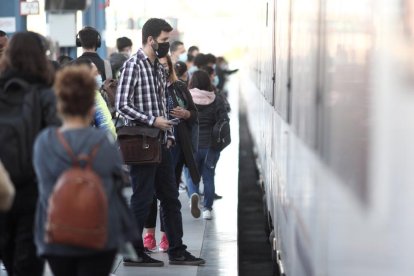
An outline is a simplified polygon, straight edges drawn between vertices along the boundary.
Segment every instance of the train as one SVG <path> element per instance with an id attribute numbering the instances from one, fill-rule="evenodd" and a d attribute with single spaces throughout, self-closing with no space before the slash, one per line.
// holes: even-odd
<path id="1" fill-rule="evenodd" d="M 257 0 L 250 3 L 250 13 L 244 36 L 248 37 L 245 59 L 246 65 L 240 76 L 240 92 L 254 144 L 264 197 L 265 213 L 274 260 L 283 276 L 305 276 L 413 275 L 414 218 L 411 212 L 414 208 L 414 2 L 410 0 Z"/>

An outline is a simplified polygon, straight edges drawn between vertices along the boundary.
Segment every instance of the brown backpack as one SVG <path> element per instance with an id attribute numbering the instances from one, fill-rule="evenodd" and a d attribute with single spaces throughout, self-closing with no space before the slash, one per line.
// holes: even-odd
<path id="1" fill-rule="evenodd" d="M 58 139 L 72 159 L 72 165 L 60 175 L 49 199 L 45 239 L 47 243 L 52 243 L 75 246 L 94 249 L 103 249 L 107 240 L 108 206 L 107 199 L 100 176 L 92 170 L 92 163 L 100 144 L 95 145 L 89 155 L 82 154 L 76 156 L 65 139 L 61 132 L 57 130 Z M 80 161 L 86 161 L 85 167 L 81 167 Z"/>

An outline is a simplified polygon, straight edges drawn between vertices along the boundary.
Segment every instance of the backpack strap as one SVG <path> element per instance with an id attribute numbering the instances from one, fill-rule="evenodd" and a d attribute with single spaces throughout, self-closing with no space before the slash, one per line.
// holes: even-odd
<path id="1" fill-rule="evenodd" d="M 4 86 L 4 90 L 7 91 L 7 89 L 11 86 L 15 84 L 19 85 L 20 87 L 28 91 L 29 83 L 22 79 L 18 78 L 12 78 L 6 82 Z"/>
<path id="2" fill-rule="evenodd" d="M 106 79 L 113 79 L 112 70 L 111 66 L 109 61 L 105 59 L 104 62 L 105 71 Z"/>
<path id="3" fill-rule="evenodd" d="M 96 155 L 99 148 L 100 142 L 95 145 L 92 149 L 91 153 L 89 155 L 83 154 L 78 155 L 80 156 L 76 156 L 72 149 L 65 138 L 64 137 L 62 133 L 59 129 L 56 129 L 56 132 L 58 139 L 72 160 L 73 167 L 74 166 L 80 166 L 79 161 L 83 161 L 82 160 L 86 161 L 86 167 L 89 169 L 93 168 L 92 167 L 92 163 Z"/>

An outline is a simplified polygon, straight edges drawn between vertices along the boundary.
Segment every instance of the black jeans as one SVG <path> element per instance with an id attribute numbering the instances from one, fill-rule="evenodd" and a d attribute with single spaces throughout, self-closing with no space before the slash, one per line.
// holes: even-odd
<path id="1" fill-rule="evenodd" d="M 34 222 L 37 194 L 36 183 L 31 183 L 25 188 L 17 190 L 16 196 L 11 210 L 5 214 L 0 215 L 2 221 L 0 224 L 2 228 L 0 238 L 0 245 L 2 260 L 5 266 L 9 276 L 29 275 L 38 276 L 43 275 L 44 265 L 44 261 L 36 255 L 36 248 L 34 242 Z"/>
<path id="2" fill-rule="evenodd" d="M 149 209 L 149 213 L 145 222 L 144 227 L 147 228 L 154 228 L 156 227 L 156 223 L 158 210 L 158 202 L 156 197 L 155 195 Z M 160 212 L 160 231 L 165 232 L 164 226 L 162 222 L 162 218 L 161 209 Z"/>
<path id="3" fill-rule="evenodd" d="M 110 251 L 106 251 L 90 255 L 76 257 L 62 256 L 46 256 L 46 258 L 54 275 L 59 276 L 107 276 L 110 274 L 116 254 L 116 250 L 112 250 Z"/>
<path id="4" fill-rule="evenodd" d="M 178 190 L 181 180 L 181 175 L 183 170 L 184 162 L 184 157 L 183 153 L 181 149 L 181 146 L 178 142 L 171 150 L 172 160 L 174 168 L 175 179 L 176 183 L 176 187 Z M 144 223 L 145 228 L 155 228 L 156 226 L 157 214 L 158 212 L 157 199 L 155 195 L 153 201 L 150 206 L 150 210 L 147 218 L 145 224 Z M 164 226 L 162 220 L 162 213 L 161 215 L 162 210 L 160 210 L 160 231 L 165 232 Z"/>
<path id="5" fill-rule="evenodd" d="M 174 171 L 170 149 L 162 148 L 162 160 L 160 164 L 138 165 L 131 165 L 130 171 L 133 193 L 131 197 L 131 208 L 137 223 L 138 229 L 138 240 L 133 244 L 138 254 L 144 251 L 142 236 L 144 225 L 149 213 L 150 208 L 155 194 L 160 201 L 162 212 L 160 212 L 164 225 L 165 230 L 169 243 L 169 254 L 174 254 L 186 249 L 186 246 L 182 243 L 183 231 L 181 211 L 181 204 L 178 198 L 179 194 L 175 182 Z"/>

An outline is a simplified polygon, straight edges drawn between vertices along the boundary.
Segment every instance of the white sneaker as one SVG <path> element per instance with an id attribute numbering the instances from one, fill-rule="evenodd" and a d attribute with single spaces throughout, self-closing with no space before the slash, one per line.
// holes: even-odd
<path id="1" fill-rule="evenodd" d="M 212 219 L 212 214 L 210 210 L 206 210 L 204 211 L 203 212 L 203 219 L 210 220 Z"/>
<path id="2" fill-rule="evenodd" d="M 191 213 L 194 218 L 199 218 L 201 214 L 201 212 L 198 205 L 200 199 L 198 194 L 197 193 L 193 193 L 190 198 L 190 207 Z"/>

